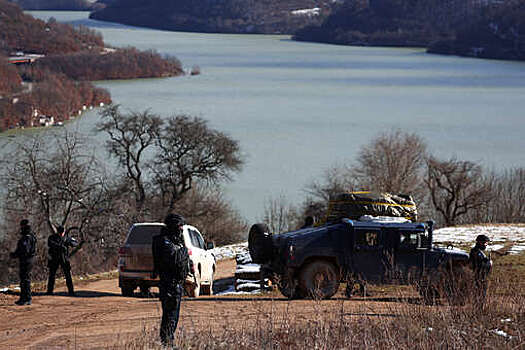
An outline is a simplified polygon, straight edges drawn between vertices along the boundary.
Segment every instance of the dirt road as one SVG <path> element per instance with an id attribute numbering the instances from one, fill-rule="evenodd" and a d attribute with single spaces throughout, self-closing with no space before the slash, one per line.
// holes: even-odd
<path id="1" fill-rule="evenodd" d="M 20 307 L 13 304 L 17 296 L 0 294 L 0 349 L 95 349 L 115 347 L 134 337 L 145 329 L 159 326 L 161 312 L 160 304 L 157 298 L 121 297 L 117 279 L 76 284 L 77 297 L 68 297 L 63 288 L 57 290 L 57 295 L 48 296 L 37 293 L 33 299 L 33 305 Z M 319 302 L 308 300 L 288 301 L 277 293 L 270 296 L 261 295 L 256 297 L 234 296 L 215 296 L 183 299 L 179 327 L 190 332 L 204 330 L 222 330 L 226 325 L 230 327 L 250 327 L 268 317 L 279 315 L 293 315 L 294 320 L 308 320 L 320 314 L 339 312 L 344 308 L 345 317 L 392 317 L 401 303 L 395 299 L 384 295 L 379 298 L 359 298 L 348 300 L 339 295 L 335 299 Z M 217 285 L 231 282 L 235 267 L 235 260 L 219 261 L 216 277 Z"/>

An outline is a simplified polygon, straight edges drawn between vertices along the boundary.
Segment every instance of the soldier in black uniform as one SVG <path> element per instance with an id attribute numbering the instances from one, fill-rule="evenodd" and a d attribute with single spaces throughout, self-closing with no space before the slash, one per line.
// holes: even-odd
<path id="1" fill-rule="evenodd" d="M 160 331 L 160 337 L 164 346 L 173 346 L 174 334 L 177 327 L 180 309 L 181 300 L 183 289 L 182 285 L 189 271 L 189 257 L 188 252 L 184 244 L 182 234 L 185 221 L 183 217 L 177 214 L 168 214 L 164 222 L 166 226 L 162 228 L 160 235 L 153 237 L 152 248 L 154 263 L 154 276 L 158 275 L 160 278 L 159 290 L 163 313 Z"/>
<path id="2" fill-rule="evenodd" d="M 490 239 L 485 235 L 478 235 L 476 239 L 476 245 L 470 250 L 469 261 L 474 274 L 474 284 L 476 301 L 483 306 L 485 302 L 487 292 L 488 280 L 488 276 L 492 267 L 492 261 L 488 255 L 485 252 L 487 246 Z"/>
<path id="3" fill-rule="evenodd" d="M 307 216 L 303 225 L 301 228 L 301 229 L 313 227 L 314 223 L 314 218 L 311 216 Z"/>
<path id="4" fill-rule="evenodd" d="M 53 225 L 54 232 L 48 239 L 48 261 L 49 275 L 46 294 L 52 295 L 54 290 L 55 278 L 58 267 L 61 267 L 65 277 L 69 296 L 75 296 L 71 273 L 71 266 L 69 260 L 69 247 L 76 247 L 79 243 L 73 238 L 65 235 L 64 228 L 65 227 L 59 226 L 55 229 Z"/>
<path id="5" fill-rule="evenodd" d="M 37 242 L 36 237 L 31 230 L 28 220 L 25 219 L 20 221 L 20 232 L 22 236 L 18 241 L 16 250 L 10 254 L 11 258 L 19 258 L 19 266 L 20 288 L 21 292 L 19 300 L 15 302 L 18 305 L 31 305 L 32 296 L 31 295 L 31 269 L 32 271 L 34 257 L 36 253 L 36 244 Z"/>

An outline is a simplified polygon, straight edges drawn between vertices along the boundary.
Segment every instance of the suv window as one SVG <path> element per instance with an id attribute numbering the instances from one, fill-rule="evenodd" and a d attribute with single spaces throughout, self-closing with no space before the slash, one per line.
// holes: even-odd
<path id="1" fill-rule="evenodd" d="M 355 238 L 356 236 L 356 246 L 365 247 L 375 247 L 379 246 L 379 231 L 356 231 Z"/>
<path id="2" fill-rule="evenodd" d="M 128 244 L 152 244 L 152 237 L 160 234 L 162 226 L 158 225 L 141 225 L 139 226 L 134 226 L 129 234 L 127 241 Z"/>
<path id="3" fill-rule="evenodd" d="M 405 248 L 409 247 L 413 248 L 418 246 L 418 235 L 420 235 L 416 232 L 400 232 L 400 247 L 404 247 Z"/>
<path id="4" fill-rule="evenodd" d="M 203 249 L 205 249 L 205 245 L 203 240 L 201 236 L 198 232 L 195 231 L 190 229 L 189 232 L 191 241 L 193 246 L 196 247 Z"/>

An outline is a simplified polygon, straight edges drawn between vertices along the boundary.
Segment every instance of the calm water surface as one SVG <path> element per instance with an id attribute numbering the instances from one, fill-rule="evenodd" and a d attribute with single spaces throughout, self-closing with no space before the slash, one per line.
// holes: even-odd
<path id="1" fill-rule="evenodd" d="M 288 36 L 240 35 L 225 35 L 171 32 L 138 28 L 90 20 L 85 12 L 30 12 L 36 17 L 86 25 L 101 32 L 107 44 L 115 46 L 134 46 L 140 49 L 150 49 L 178 57 L 186 68 L 200 65 L 202 75 L 191 77 L 100 82 L 96 84 L 109 90 L 115 102 L 130 110 L 143 110 L 147 108 L 164 115 L 188 113 L 206 118 L 212 126 L 225 132 L 240 142 L 246 162 L 244 169 L 226 189 L 234 205 L 250 223 L 262 216 L 265 202 L 270 198 L 283 194 L 291 201 L 302 201 L 304 185 L 322 174 L 324 169 L 334 164 L 354 161 L 359 148 L 379 133 L 398 128 L 418 134 L 426 140 L 432 153 L 444 158 L 455 156 L 462 159 L 482 162 L 487 167 L 498 169 L 525 165 L 525 63 L 429 55 L 421 49 L 348 47 L 294 42 Z M 90 134 L 99 117 L 91 112 L 68 126 Z"/>

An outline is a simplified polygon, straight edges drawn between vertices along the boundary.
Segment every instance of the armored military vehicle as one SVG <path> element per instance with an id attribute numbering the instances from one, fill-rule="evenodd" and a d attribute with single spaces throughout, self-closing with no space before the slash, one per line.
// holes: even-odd
<path id="1" fill-rule="evenodd" d="M 279 234 L 270 233 L 266 224 L 256 224 L 251 227 L 249 234 L 249 249 L 253 262 L 261 264 L 262 272 L 271 277 L 283 295 L 289 298 L 330 298 L 337 292 L 341 282 L 352 283 L 356 282 L 386 284 L 414 284 L 426 302 L 430 304 L 440 297 L 447 297 L 449 301 L 455 304 L 463 304 L 466 297 L 466 287 L 465 276 L 467 272 L 468 254 L 460 250 L 439 248 L 432 245 L 432 221 L 415 223 L 405 220 L 371 218 L 367 221 L 343 219 L 317 227 L 312 227 Z"/>

